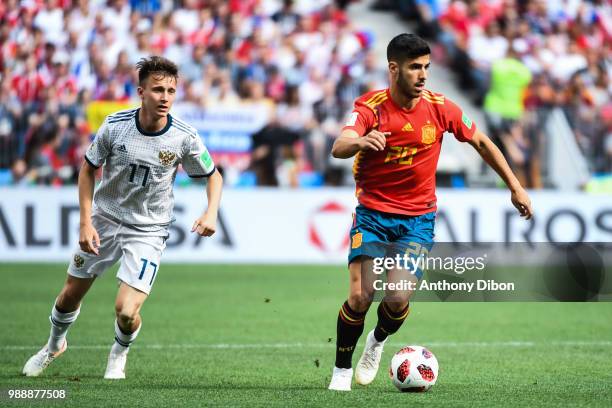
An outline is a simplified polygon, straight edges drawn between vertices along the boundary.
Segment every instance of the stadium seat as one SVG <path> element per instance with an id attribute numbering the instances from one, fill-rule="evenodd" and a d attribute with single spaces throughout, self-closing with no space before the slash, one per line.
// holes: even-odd
<path id="1" fill-rule="evenodd" d="M 11 169 L 0 169 L 0 186 L 10 185 L 13 181 L 12 174 L 10 170 Z"/>
<path id="2" fill-rule="evenodd" d="M 321 187 L 324 183 L 324 179 L 322 174 L 318 172 L 301 172 L 299 175 L 299 186 L 304 188 L 315 187 Z"/>
<path id="3" fill-rule="evenodd" d="M 241 173 L 234 187 L 239 188 L 248 188 L 255 187 L 257 184 L 257 178 L 255 173 L 251 171 L 245 171 Z"/>

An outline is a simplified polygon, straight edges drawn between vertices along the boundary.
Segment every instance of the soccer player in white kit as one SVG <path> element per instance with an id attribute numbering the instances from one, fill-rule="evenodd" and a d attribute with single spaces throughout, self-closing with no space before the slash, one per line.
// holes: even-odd
<path id="1" fill-rule="evenodd" d="M 80 226 L 79 247 L 71 261 L 66 282 L 51 311 L 51 331 L 47 344 L 27 361 L 22 372 L 27 376 L 37 376 L 67 348 L 66 335 L 69 327 L 78 317 L 82 300 L 96 278 L 117 262 L 121 261 L 117 275 L 119 286 L 115 304 L 116 318 L 114 326 L 115 340 L 111 348 L 104 379 L 125 379 L 125 366 L 130 344 L 135 340 L 142 326 L 139 312 L 151 289 L 160 268 L 160 260 L 168 234 L 169 225 L 173 222 L 173 185 L 179 163 L 191 177 L 208 177 L 207 189 L 208 207 L 193 224 L 192 231 L 204 236 L 211 236 L 215 232 L 222 187 L 222 178 L 195 128 L 168 113 L 175 99 L 178 76 L 177 66 L 165 58 L 154 56 L 137 63 L 141 107 L 115 113 L 106 118 L 85 155 L 85 162 L 80 171 L 78 183 L 80 210 Z M 94 195 L 95 170 L 103 165 L 103 178 Z"/>

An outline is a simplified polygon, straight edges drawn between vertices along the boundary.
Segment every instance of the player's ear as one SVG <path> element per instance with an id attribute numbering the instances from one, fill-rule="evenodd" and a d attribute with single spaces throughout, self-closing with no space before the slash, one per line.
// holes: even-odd
<path id="1" fill-rule="evenodd" d="M 388 67 L 389 71 L 391 74 L 393 76 L 397 75 L 399 71 L 399 66 L 398 62 L 394 61 L 389 61 L 388 63 Z"/>
<path id="2" fill-rule="evenodd" d="M 143 94 L 144 90 L 142 86 L 138 86 L 137 89 L 137 93 L 140 98 L 144 97 L 143 96 Z"/>

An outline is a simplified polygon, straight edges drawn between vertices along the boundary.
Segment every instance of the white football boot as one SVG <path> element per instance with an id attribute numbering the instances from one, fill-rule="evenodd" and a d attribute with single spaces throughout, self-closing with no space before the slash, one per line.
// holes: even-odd
<path id="1" fill-rule="evenodd" d="M 355 379 L 358 384 L 363 385 L 369 385 L 375 378 L 379 367 L 385 341 L 379 342 L 374 338 L 374 329 L 367 335 L 365 347 L 362 354 L 357 364 L 355 372 Z"/>
<path id="2" fill-rule="evenodd" d="M 116 353 L 112 351 L 109 354 L 107 366 L 104 377 L 106 379 L 125 379 L 125 369 L 127 358 L 127 352 Z"/>
<path id="3" fill-rule="evenodd" d="M 22 375 L 33 377 L 39 376 L 49 364 L 62 354 L 67 348 L 67 341 L 65 340 L 62 347 L 59 351 L 55 352 L 50 352 L 47 345 L 46 345 L 34 355 L 29 358 L 24 367 L 22 371 Z"/>
<path id="4" fill-rule="evenodd" d="M 351 368 L 348 369 L 335 367 L 334 366 L 331 380 L 328 389 L 336 391 L 351 391 L 351 385 L 353 373 L 353 369 Z"/>

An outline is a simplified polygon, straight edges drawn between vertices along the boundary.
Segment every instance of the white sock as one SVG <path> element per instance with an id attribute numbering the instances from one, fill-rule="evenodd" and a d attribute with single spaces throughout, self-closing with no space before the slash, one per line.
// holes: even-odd
<path id="1" fill-rule="evenodd" d="M 71 325 L 77 318 L 80 312 L 80 307 L 73 312 L 63 313 L 57 310 L 55 302 L 49 318 L 51 324 L 51 328 L 47 346 L 50 352 L 56 352 L 60 350 L 65 340 L 68 330 Z"/>
<path id="2" fill-rule="evenodd" d="M 117 320 L 115 320 L 115 341 L 111 349 L 111 353 L 127 353 L 131 344 L 137 337 L 142 327 L 142 321 L 137 330 L 130 334 L 123 333 L 118 324 Z"/>

